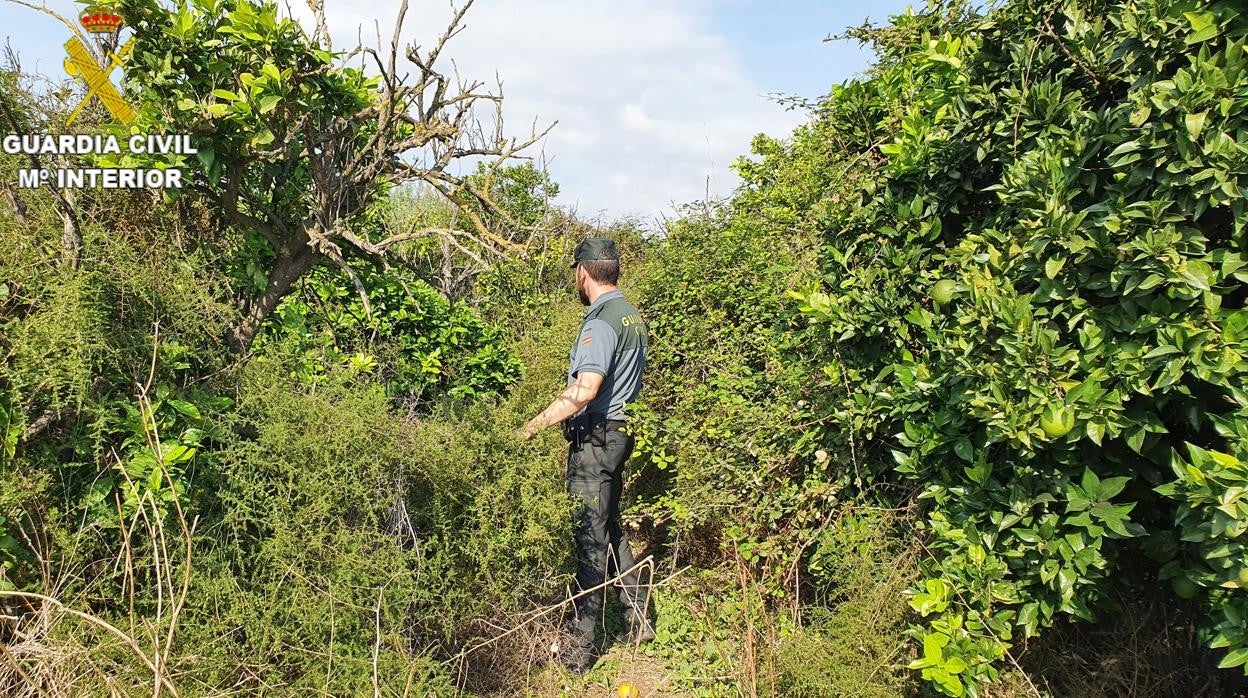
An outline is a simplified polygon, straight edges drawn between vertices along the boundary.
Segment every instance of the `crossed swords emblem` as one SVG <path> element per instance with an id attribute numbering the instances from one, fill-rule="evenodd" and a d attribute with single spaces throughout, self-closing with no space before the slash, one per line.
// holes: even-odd
<path id="1" fill-rule="evenodd" d="M 134 110 L 124 101 L 109 78 L 113 69 L 122 65 L 131 48 L 134 41 L 133 37 L 116 52 L 109 51 L 104 65 L 97 64 L 96 59 L 79 38 L 73 37 L 64 45 L 69 57 L 65 61 L 66 71 L 72 76 L 81 77 L 87 85 L 88 91 L 85 97 L 69 117 L 67 124 L 72 124 L 81 111 L 93 98 L 97 98 L 115 119 L 123 124 L 129 125 L 135 118 Z"/>

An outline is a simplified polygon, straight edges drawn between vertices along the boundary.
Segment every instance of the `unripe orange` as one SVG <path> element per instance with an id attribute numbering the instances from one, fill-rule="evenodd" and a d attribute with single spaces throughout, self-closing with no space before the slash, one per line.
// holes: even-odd
<path id="1" fill-rule="evenodd" d="M 1074 414 L 1063 405 L 1049 405 L 1045 410 L 1040 419 L 1040 426 L 1049 440 L 1061 438 L 1071 431 L 1074 425 Z"/>
<path id="2" fill-rule="evenodd" d="M 1191 599 L 1195 597 L 1199 589 L 1197 585 L 1190 579 L 1184 575 L 1180 575 L 1171 579 L 1172 588 L 1179 597 L 1185 599 Z"/>
<path id="3" fill-rule="evenodd" d="M 932 288 L 930 294 L 933 301 L 940 305 L 947 304 L 953 297 L 956 291 L 956 283 L 948 279 L 943 279 L 936 282 Z"/>

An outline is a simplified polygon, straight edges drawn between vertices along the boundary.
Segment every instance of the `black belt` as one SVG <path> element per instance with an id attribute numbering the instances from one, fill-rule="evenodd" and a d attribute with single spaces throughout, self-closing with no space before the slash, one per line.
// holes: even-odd
<path id="1" fill-rule="evenodd" d="M 603 415 L 589 414 L 581 414 L 566 420 L 563 425 L 564 438 L 571 443 L 574 448 L 578 448 L 587 441 L 592 441 L 596 445 L 605 446 L 605 432 L 610 431 L 618 431 L 623 429 L 627 422 L 623 420 L 606 419 Z"/>

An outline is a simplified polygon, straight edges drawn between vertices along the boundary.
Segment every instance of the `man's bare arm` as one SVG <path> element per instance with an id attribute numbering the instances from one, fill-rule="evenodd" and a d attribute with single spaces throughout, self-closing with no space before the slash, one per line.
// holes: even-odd
<path id="1" fill-rule="evenodd" d="M 580 411 L 596 397 L 605 378 L 600 374 L 583 370 L 577 375 L 577 380 L 562 393 L 541 413 L 529 421 L 519 433 L 525 439 L 531 438 L 538 432 L 550 426 L 561 422 Z"/>

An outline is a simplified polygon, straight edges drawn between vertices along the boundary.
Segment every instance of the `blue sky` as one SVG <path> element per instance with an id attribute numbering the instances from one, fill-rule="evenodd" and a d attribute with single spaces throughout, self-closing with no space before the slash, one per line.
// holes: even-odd
<path id="1" fill-rule="evenodd" d="M 759 131 L 782 137 L 805 118 L 800 112 L 786 111 L 767 97 L 776 93 L 815 97 L 866 69 L 872 56 L 854 42 L 823 42 L 823 38 L 870 18 L 878 24 L 912 4 L 902 0 L 879 0 L 869 4 L 821 0 L 478 0 L 468 15 L 468 28 L 446 49 L 463 74 L 492 81 L 496 70 L 506 86 L 506 118 L 518 133 L 532 121 L 560 121 L 540 152 L 562 190 L 560 201 L 587 216 L 652 218 L 671 213 L 674 204 L 730 193 L 738 183 L 727 164 L 748 150 L 749 139 Z M 61 46 L 68 36 L 65 28 L 50 17 L 7 0 L 0 0 L 0 32 L 20 55 L 24 68 L 63 79 Z M 389 36 L 398 3 L 394 0 L 327 0 L 328 16 L 338 49 L 353 44 L 361 24 L 371 36 L 374 21 L 380 22 L 383 36 Z M 442 0 L 411 0 L 406 37 L 425 42 L 445 26 L 450 6 Z M 48 7 L 72 18 L 80 7 L 70 0 L 46 0 Z M 299 0 L 289 0 L 297 17 L 306 14 Z"/>
<path id="2" fill-rule="evenodd" d="M 764 2 L 757 0 L 737 0 L 720 3 L 710 15 L 715 30 L 723 34 L 746 57 L 751 79 L 771 92 L 812 96 L 825 92 L 829 86 L 861 72 L 868 65 L 870 53 L 853 41 L 824 42 L 825 37 L 842 33 L 845 28 L 859 25 L 868 18 L 877 24 L 885 22 L 889 16 L 903 12 L 913 2 L 894 0 L 880 0 L 870 3 L 845 2 L 834 0 L 812 0 Z M 923 0 L 918 0 L 918 7 L 925 6 Z"/>

